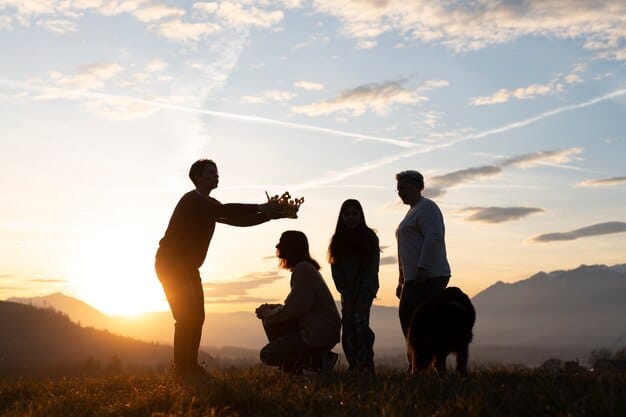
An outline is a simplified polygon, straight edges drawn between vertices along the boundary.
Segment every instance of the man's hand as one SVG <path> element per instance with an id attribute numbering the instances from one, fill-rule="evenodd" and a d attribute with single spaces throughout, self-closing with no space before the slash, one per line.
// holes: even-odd
<path id="1" fill-rule="evenodd" d="M 270 219 L 276 219 L 288 217 L 288 212 L 283 205 L 280 204 L 276 201 L 271 201 L 266 203 L 258 205 L 260 212 Z"/>
<path id="2" fill-rule="evenodd" d="M 402 282 L 397 285 L 396 292 L 396 296 L 399 300 L 401 297 L 403 286 Z"/>

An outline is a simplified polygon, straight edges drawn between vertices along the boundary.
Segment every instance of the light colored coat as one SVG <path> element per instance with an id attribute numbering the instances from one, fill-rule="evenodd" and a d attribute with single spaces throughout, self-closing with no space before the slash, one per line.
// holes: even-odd
<path id="1" fill-rule="evenodd" d="M 427 270 L 427 278 L 440 277 L 449 277 L 451 273 L 447 258 L 445 242 L 445 229 L 443 215 L 435 202 L 423 196 L 415 206 L 410 209 L 399 225 L 396 234 L 398 246 L 398 259 L 400 270 L 400 282 L 414 280 L 417 275 L 418 267 Z"/>

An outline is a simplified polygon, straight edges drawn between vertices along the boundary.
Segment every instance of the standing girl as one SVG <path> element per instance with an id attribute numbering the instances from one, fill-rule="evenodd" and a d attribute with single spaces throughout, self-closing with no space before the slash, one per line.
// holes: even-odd
<path id="1" fill-rule="evenodd" d="M 374 372 L 373 347 L 375 336 L 369 325 L 369 318 L 371 306 L 379 287 L 378 275 L 380 256 L 379 240 L 374 230 L 367 226 L 362 207 L 358 200 L 349 199 L 343 202 L 339 214 L 334 235 L 332 236 L 328 251 L 328 260 L 331 265 L 333 280 L 338 291 L 341 295 L 342 311 L 342 344 L 344 352 L 349 364 L 349 370 Z"/>

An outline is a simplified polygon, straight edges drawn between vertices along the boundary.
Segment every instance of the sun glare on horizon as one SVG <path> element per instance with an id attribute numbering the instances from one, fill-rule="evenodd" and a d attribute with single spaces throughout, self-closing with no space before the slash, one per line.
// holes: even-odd
<path id="1" fill-rule="evenodd" d="M 123 240 L 111 233 L 107 233 L 93 238 L 85 242 L 80 251 L 74 258 L 74 263 L 71 268 L 70 279 L 70 284 L 77 297 L 108 315 L 136 316 L 148 312 L 169 310 L 162 291 L 153 269 L 153 254 L 143 246 L 151 247 L 143 243 L 139 237 L 125 236 Z"/>

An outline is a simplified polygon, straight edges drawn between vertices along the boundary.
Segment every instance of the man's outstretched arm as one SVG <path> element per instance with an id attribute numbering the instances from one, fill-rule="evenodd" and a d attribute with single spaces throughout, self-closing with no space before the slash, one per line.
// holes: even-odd
<path id="1" fill-rule="evenodd" d="M 218 203 L 217 211 L 218 215 L 216 220 L 221 223 L 237 226 L 254 226 L 265 222 L 269 220 L 287 217 L 287 213 L 281 205 L 275 202 L 269 202 L 262 204 L 244 204 L 234 203 L 222 204 Z"/>

